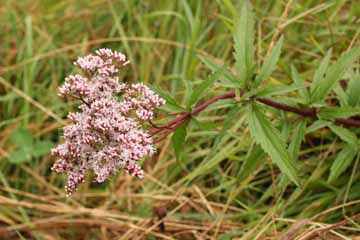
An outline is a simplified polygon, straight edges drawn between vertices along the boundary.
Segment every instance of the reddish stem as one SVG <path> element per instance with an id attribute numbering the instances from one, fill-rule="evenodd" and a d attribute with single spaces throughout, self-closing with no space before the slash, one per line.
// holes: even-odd
<path id="1" fill-rule="evenodd" d="M 220 100 L 227 99 L 235 98 L 236 94 L 233 92 L 227 92 L 223 94 L 216 96 L 201 104 L 193 108 L 191 112 L 184 112 L 179 114 L 179 116 L 165 124 L 158 126 L 158 128 L 150 130 L 150 135 L 153 136 L 161 132 L 165 129 L 170 129 L 174 130 L 180 125 L 187 120 L 191 118 L 192 115 L 195 115 L 207 108 L 210 105 Z M 317 118 L 317 110 L 314 108 L 304 108 L 294 107 L 265 98 L 258 98 L 253 100 L 263 103 L 268 106 L 274 107 L 274 108 L 297 114 L 301 116 L 306 117 Z M 347 127 L 360 127 L 360 121 L 350 118 L 344 119 L 346 118 L 339 118 L 335 120 L 335 124 L 340 125 Z M 241 97 L 244 93 L 240 93 Z"/>

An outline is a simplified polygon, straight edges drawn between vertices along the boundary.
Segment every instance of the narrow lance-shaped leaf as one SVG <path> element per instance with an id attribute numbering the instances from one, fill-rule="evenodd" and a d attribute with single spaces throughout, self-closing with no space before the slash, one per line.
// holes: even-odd
<path id="1" fill-rule="evenodd" d="M 332 120 L 336 119 L 337 118 L 347 118 L 355 115 L 360 114 L 360 109 L 351 107 L 349 106 L 345 106 L 341 107 L 326 107 L 320 108 L 318 115 L 321 119 Z"/>
<path id="2" fill-rule="evenodd" d="M 281 49 L 283 41 L 283 36 L 281 36 L 281 37 L 276 44 L 272 50 L 271 54 L 266 58 L 260 70 L 260 71 L 255 80 L 256 85 L 258 85 L 263 81 L 267 79 L 274 70 L 275 69 L 281 53 Z"/>
<path id="3" fill-rule="evenodd" d="M 162 98 L 165 99 L 166 103 L 164 108 L 174 111 L 182 111 L 184 110 L 169 93 L 162 89 L 158 86 L 154 86 L 150 85 L 150 88 L 155 92 Z"/>
<path id="4" fill-rule="evenodd" d="M 294 82 L 294 83 L 299 84 L 304 86 L 304 88 L 299 89 L 299 93 L 300 95 L 306 103 L 310 101 L 310 95 L 307 88 L 306 87 L 304 79 L 301 76 L 295 67 L 296 66 L 291 65 L 291 76 Z"/>
<path id="5" fill-rule="evenodd" d="M 317 130 L 328 126 L 331 122 L 322 120 L 316 120 L 316 121 L 312 123 L 308 128 L 307 126 L 306 133 L 307 134 L 308 134 L 312 132 L 317 131 Z"/>
<path id="6" fill-rule="evenodd" d="M 217 63 L 213 61 L 209 58 L 204 56 L 198 56 L 198 57 L 212 72 L 216 72 L 220 70 L 224 73 L 219 76 L 219 80 L 222 82 L 222 86 L 225 87 L 230 87 L 235 88 L 239 87 L 238 84 L 238 83 L 235 79 L 235 77 L 230 71 L 226 70 L 226 66 L 222 66 Z"/>
<path id="7" fill-rule="evenodd" d="M 347 89 L 348 100 L 348 104 L 351 106 L 355 107 L 359 102 L 360 98 L 360 93 L 359 95 L 360 89 L 360 73 L 357 73 L 352 76 L 349 82 L 349 85 Z"/>
<path id="8" fill-rule="evenodd" d="M 340 82 L 338 82 L 334 88 L 333 89 L 333 90 L 335 94 L 337 99 L 338 99 L 340 106 L 344 107 L 349 106 L 348 101 L 348 97 Z"/>
<path id="9" fill-rule="evenodd" d="M 256 168 L 260 162 L 264 159 L 266 155 L 262 149 L 259 145 L 254 145 L 248 153 L 241 168 L 238 176 L 238 180 L 242 180 L 249 176 Z"/>
<path id="10" fill-rule="evenodd" d="M 186 108 L 188 110 L 190 110 L 190 100 L 193 90 L 193 85 L 191 81 L 186 79 L 183 80 L 185 87 L 185 94 L 184 98 L 185 96 Z"/>
<path id="11" fill-rule="evenodd" d="M 218 78 L 222 75 L 223 71 L 220 69 L 213 74 L 211 75 L 198 86 L 195 88 L 190 97 L 189 104 L 191 106 L 192 106 L 197 103 L 197 102 L 202 96 L 207 89 L 211 87 Z"/>
<path id="12" fill-rule="evenodd" d="M 241 109 L 239 105 L 236 105 L 232 106 L 226 115 L 226 117 L 225 117 L 222 130 L 220 131 L 218 135 L 215 139 L 214 144 L 212 148 L 211 154 L 215 153 L 218 148 L 219 144 L 226 135 L 229 129 L 234 123 L 237 119 L 239 112 Z"/>
<path id="13" fill-rule="evenodd" d="M 237 10 L 235 6 L 234 5 L 231 0 L 223 0 L 223 3 L 226 8 L 230 11 L 233 16 L 235 16 L 237 14 Z"/>
<path id="14" fill-rule="evenodd" d="M 240 17 L 236 20 L 235 24 L 234 43 L 236 65 L 239 75 L 241 85 L 246 85 L 251 77 L 251 73 L 252 73 L 254 65 L 254 51 L 253 47 L 254 39 L 254 21 L 251 6 L 248 0 L 244 0 L 240 13 Z"/>
<path id="15" fill-rule="evenodd" d="M 189 121 L 185 121 L 187 122 L 182 123 L 175 131 L 172 137 L 172 143 L 175 151 L 176 159 L 179 160 L 180 160 L 183 147 L 187 133 L 187 127 L 189 123 Z"/>
<path id="16" fill-rule="evenodd" d="M 286 145 L 278 130 L 272 126 L 271 122 L 269 121 L 256 105 L 252 104 L 248 110 L 248 122 L 251 134 L 254 140 L 269 154 L 271 158 L 278 166 L 282 172 L 288 176 L 290 180 L 299 186 L 299 182 L 296 173 L 296 168 L 292 159 L 286 148 Z"/>
<path id="17" fill-rule="evenodd" d="M 289 152 L 292 158 L 295 160 L 298 158 L 299 153 L 302 141 L 303 141 L 305 135 L 306 125 L 306 120 L 303 120 L 299 122 L 294 130 L 292 140 L 289 146 Z"/>
<path id="18" fill-rule="evenodd" d="M 316 71 L 315 70 L 314 76 L 312 81 L 310 90 L 312 95 L 319 87 L 321 83 L 321 81 L 325 76 L 326 71 L 327 71 L 330 60 L 332 53 L 332 49 L 329 49 L 325 57 L 324 57 Z"/>
<path id="19" fill-rule="evenodd" d="M 331 182 L 338 178 L 347 168 L 350 165 L 354 158 L 357 153 L 357 151 L 350 145 L 346 145 L 338 154 L 333 163 L 330 170 L 330 175 L 327 182 Z"/>
<path id="20" fill-rule="evenodd" d="M 326 74 L 325 78 L 320 81 L 318 87 L 314 89 L 313 93 L 312 94 L 312 100 L 315 102 L 322 102 L 325 98 L 349 67 L 351 67 L 353 62 L 359 57 L 360 53 L 360 47 L 358 47 L 350 50 L 346 53 L 342 55 L 338 61 L 330 67 L 326 73 Z"/>
<path id="21" fill-rule="evenodd" d="M 329 126 L 328 127 L 342 140 L 346 142 L 355 149 L 357 149 L 357 138 L 356 134 L 347 129 L 343 128 L 344 127 L 337 126 L 333 124 L 329 124 Z"/>

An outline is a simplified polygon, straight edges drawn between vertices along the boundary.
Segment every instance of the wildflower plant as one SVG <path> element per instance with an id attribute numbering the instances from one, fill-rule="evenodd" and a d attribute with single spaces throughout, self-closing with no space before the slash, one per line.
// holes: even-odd
<path id="1" fill-rule="evenodd" d="M 52 167 L 54 171 L 67 173 L 66 192 L 70 194 L 75 191 L 79 183 L 84 182 L 86 171 L 94 171 L 96 182 L 102 182 L 121 168 L 130 174 L 139 178 L 144 178 L 144 173 L 138 163 L 144 156 L 152 155 L 155 151 L 152 138 L 143 127 L 144 122 L 153 119 L 153 110 L 166 102 L 142 83 L 130 84 L 120 83 L 116 73 L 129 62 L 123 54 L 109 49 L 98 49 L 94 55 L 91 54 L 77 59 L 75 63 L 82 71 L 83 75 L 78 74 L 69 76 L 65 79 L 65 83 L 59 88 L 59 96 L 64 97 L 71 97 L 81 101 L 78 112 L 67 114 L 71 124 L 64 127 L 64 143 L 52 149 L 52 154 L 59 158 Z"/>
<path id="2" fill-rule="evenodd" d="M 77 113 L 70 113 L 68 117 L 72 123 L 64 128 L 64 143 L 53 149 L 52 153 L 59 158 L 52 167 L 54 171 L 68 173 L 66 192 L 71 194 L 84 179 L 85 173 L 90 170 L 95 172 L 97 182 L 102 182 L 120 168 L 124 168 L 129 174 L 141 178 L 145 175 L 139 164 L 139 160 L 154 153 L 154 143 L 152 136 L 162 140 L 171 132 L 176 158 L 181 159 L 183 155 L 183 149 L 189 125 L 204 126 L 195 116 L 216 102 L 226 99 L 230 100 L 225 107 L 229 109 L 221 130 L 215 140 L 211 154 L 218 152 L 218 145 L 224 138 L 230 125 L 234 123 L 245 108 L 246 120 L 252 139 L 251 148 L 238 174 L 239 179 L 244 179 L 268 155 L 286 177 L 287 182 L 301 186 L 300 167 L 297 161 L 303 140 L 306 134 L 325 127 L 329 129 L 343 141 L 343 146 L 331 166 L 328 181 L 332 181 L 342 174 L 358 154 L 358 139 L 355 133 L 346 128 L 360 127 L 360 122 L 356 116 L 360 115 L 359 103 L 360 75 L 353 65 L 360 55 L 360 47 L 351 48 L 338 59 L 335 63 L 331 64 L 331 49 L 326 55 L 315 72 L 311 83 L 307 82 L 294 66 L 290 65 L 289 75 L 292 80 L 292 84 L 270 85 L 267 81 L 275 69 L 281 54 L 281 50 L 284 37 L 274 37 L 267 55 L 257 67 L 254 54 L 254 20 L 250 2 L 244 1 L 240 13 L 232 23 L 234 44 L 235 67 L 231 69 L 226 66 L 220 66 L 209 58 L 201 56 L 200 60 L 213 72 L 208 78 L 195 87 L 188 83 L 184 84 L 185 90 L 184 107 L 170 94 L 156 86 L 152 88 L 156 93 L 143 84 L 128 84 L 120 83 L 116 75 L 121 67 L 129 63 L 124 55 L 109 49 L 99 49 L 95 54 L 79 58 L 75 63 L 85 74 L 66 77 L 64 85 L 59 88 L 60 96 L 79 99 L 82 103 Z M 173 119 L 150 130 L 144 130 L 143 123 L 154 119 L 154 110 L 165 104 L 166 99 L 166 110 L 176 111 Z M 270 120 L 269 115 L 273 117 L 286 116 L 286 112 L 294 114 L 291 122 L 287 117 L 280 120 L 286 122 L 281 130 Z M 217 96 L 200 102 L 201 97 L 207 93 L 215 83 Z M 198 172 L 195 168 L 185 179 L 191 180 L 197 177 Z M 197 169 L 211 169 L 210 164 L 203 162 Z M 270 115 L 269 108 L 280 110 L 282 114 Z M 348 88 L 343 87 L 340 80 L 348 81 Z M 288 94 L 287 98 L 282 98 L 284 94 Z"/>

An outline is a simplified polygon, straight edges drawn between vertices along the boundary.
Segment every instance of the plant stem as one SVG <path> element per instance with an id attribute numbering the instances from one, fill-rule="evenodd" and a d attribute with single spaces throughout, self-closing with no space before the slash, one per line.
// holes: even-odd
<path id="1" fill-rule="evenodd" d="M 185 121 L 191 118 L 192 115 L 195 115 L 207 108 L 210 105 L 220 100 L 226 99 L 230 99 L 235 97 L 235 92 L 226 92 L 226 93 L 216 96 L 197 106 L 193 108 L 191 112 L 185 112 L 181 113 L 174 119 L 165 124 L 161 125 L 154 129 L 150 130 L 150 135 L 153 136 L 167 129 L 168 130 L 173 131 Z M 283 110 L 285 111 L 294 113 L 301 116 L 306 117 L 317 118 L 317 108 L 305 108 L 289 106 L 289 105 L 277 102 L 267 98 L 254 98 L 254 100 L 277 109 Z M 335 120 L 335 124 L 344 126 L 345 127 L 360 127 L 360 121 L 350 118 L 339 118 Z M 243 91 L 240 95 L 242 96 L 244 93 Z"/>

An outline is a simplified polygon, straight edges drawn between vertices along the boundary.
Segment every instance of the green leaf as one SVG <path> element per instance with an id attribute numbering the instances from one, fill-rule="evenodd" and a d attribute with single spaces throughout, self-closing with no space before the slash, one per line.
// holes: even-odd
<path id="1" fill-rule="evenodd" d="M 341 56 L 339 60 L 329 68 L 326 74 L 325 78 L 320 81 L 319 82 L 312 93 L 312 100 L 316 102 L 322 102 L 325 98 L 327 95 L 340 79 L 347 69 L 351 67 L 353 62 L 359 57 L 360 53 L 360 47 L 358 47 L 350 50 Z"/>
<path id="2" fill-rule="evenodd" d="M 11 139 L 14 145 L 15 145 L 22 148 L 27 148 L 31 149 L 32 147 L 33 142 L 33 138 L 31 134 L 27 129 L 21 128 L 17 128 L 12 134 Z"/>
<path id="3" fill-rule="evenodd" d="M 154 86 L 150 85 L 150 88 L 162 98 L 165 99 L 166 103 L 165 106 L 170 107 L 168 108 L 173 109 L 178 111 L 182 111 L 185 109 L 178 105 L 176 101 L 169 93 L 157 86 Z"/>
<path id="4" fill-rule="evenodd" d="M 186 109 L 189 110 L 190 110 L 190 97 L 192 96 L 193 90 L 193 83 L 189 80 L 185 79 L 183 80 L 185 87 L 185 95 Z"/>
<path id="5" fill-rule="evenodd" d="M 300 75 L 295 67 L 296 66 L 291 65 L 291 75 L 293 80 L 295 84 L 303 85 L 304 87 L 305 88 L 300 88 L 299 91 L 300 96 L 303 98 L 305 103 L 308 103 L 310 100 L 310 95 L 307 88 L 306 87 L 304 79 Z"/>
<path id="6" fill-rule="evenodd" d="M 360 97 L 360 75 L 359 73 L 351 77 L 347 90 L 348 99 L 348 103 L 349 105 L 354 107 L 359 103 Z"/>
<path id="7" fill-rule="evenodd" d="M 248 110 L 248 122 L 251 134 L 253 138 L 256 142 L 260 144 L 264 151 L 268 153 L 272 159 L 278 166 L 282 172 L 288 176 L 290 180 L 294 182 L 297 186 L 299 183 L 296 173 L 296 168 L 292 159 L 287 151 L 285 142 L 278 130 L 272 126 L 271 122 L 264 115 L 257 105 L 251 104 Z"/>
<path id="8" fill-rule="evenodd" d="M 239 87 L 239 85 L 237 81 L 236 82 L 235 77 L 230 71 L 226 70 L 226 66 L 221 66 L 220 64 L 213 61 L 209 58 L 204 56 L 198 56 L 198 57 L 212 72 L 216 72 L 221 70 L 223 73 L 223 74 L 219 76 L 221 82 L 223 87 L 228 87 L 235 88 Z"/>
<path id="9" fill-rule="evenodd" d="M 342 107 L 324 107 L 320 108 L 318 115 L 321 119 L 329 120 L 333 120 L 337 118 L 347 118 L 355 115 L 360 114 L 360 110 L 359 108 L 355 108 L 348 106 L 344 106 Z"/>
<path id="10" fill-rule="evenodd" d="M 31 159 L 31 149 L 25 148 L 18 148 L 18 149 L 14 151 L 10 154 L 9 161 L 12 163 L 16 164 L 20 164 L 25 162 L 29 162 Z"/>
<path id="11" fill-rule="evenodd" d="M 329 126 L 328 127 L 341 139 L 346 142 L 355 149 L 357 149 L 357 138 L 356 134 L 347 129 L 343 128 L 344 127 L 337 126 L 333 124 L 329 124 Z"/>
<path id="12" fill-rule="evenodd" d="M 239 105 L 233 105 L 235 106 L 231 107 L 229 111 L 228 111 L 224 120 L 223 127 L 221 131 L 219 133 L 214 142 L 214 144 L 212 148 L 212 153 L 215 153 L 221 141 L 226 135 L 231 126 L 233 126 L 234 123 L 237 119 L 239 112 L 241 109 Z"/>
<path id="13" fill-rule="evenodd" d="M 271 54 L 266 58 L 260 70 L 260 71 L 255 80 L 256 85 L 258 85 L 263 81 L 267 79 L 274 70 L 275 69 L 281 53 L 281 49 L 283 41 L 283 36 L 281 36 L 281 37 L 277 42 L 273 49 L 272 50 Z"/>
<path id="14" fill-rule="evenodd" d="M 175 151 L 176 159 L 179 160 L 181 159 L 182 152 L 185 141 L 185 140 L 187 133 L 187 127 L 189 123 L 189 121 L 185 121 L 187 122 L 182 123 L 175 131 L 172 137 L 172 143 Z"/>
<path id="15" fill-rule="evenodd" d="M 212 130 L 216 129 L 216 128 L 218 125 L 216 123 L 212 122 L 199 121 L 197 118 L 193 117 L 192 118 L 191 123 L 198 128 L 204 130 Z"/>
<path id="16" fill-rule="evenodd" d="M 357 153 L 357 151 L 350 145 L 346 145 L 338 154 L 333 163 L 330 170 L 330 175 L 327 182 L 331 182 L 337 179 L 349 166 L 353 160 Z"/>
<path id="17" fill-rule="evenodd" d="M 264 88 L 258 90 L 255 94 L 258 97 L 267 97 L 271 96 L 278 95 L 290 92 L 304 88 L 304 85 L 302 84 L 294 84 L 290 85 L 280 85 L 268 86 Z"/>
<path id="18" fill-rule="evenodd" d="M 321 84 L 321 81 L 324 79 L 326 71 L 327 71 L 330 60 L 332 53 L 332 49 L 329 49 L 326 55 L 321 62 L 319 67 L 318 68 L 315 72 L 311 85 L 310 90 L 312 95 L 317 89 L 318 89 Z"/>
<path id="19" fill-rule="evenodd" d="M 291 157 L 295 160 L 299 159 L 298 158 L 299 153 L 302 141 L 303 141 L 305 135 L 306 125 L 306 120 L 303 120 L 299 122 L 295 128 L 294 131 L 293 135 L 292 140 L 289 146 L 289 152 Z"/>
<path id="20" fill-rule="evenodd" d="M 198 86 L 195 89 L 190 96 L 189 105 L 192 106 L 197 103 L 197 102 L 203 95 L 206 90 L 213 85 L 215 81 L 219 79 L 219 76 L 221 76 L 223 72 L 221 69 L 220 69 L 210 76 Z"/>
<path id="21" fill-rule="evenodd" d="M 338 100 L 339 100 L 340 106 L 349 106 L 348 101 L 348 97 L 346 93 L 342 87 L 341 88 L 340 83 L 338 83 L 333 89 L 334 93 L 335 93 Z"/>
<path id="22" fill-rule="evenodd" d="M 56 145 L 53 142 L 46 140 L 42 141 L 37 141 L 34 145 L 32 153 L 32 156 L 36 157 L 40 157 L 49 153 L 50 149 L 54 147 Z"/>
<path id="23" fill-rule="evenodd" d="M 219 109 L 228 108 L 230 108 L 236 104 L 238 103 L 233 99 L 223 99 L 223 100 L 215 102 L 215 103 L 208 106 L 203 112 L 203 113 L 208 112 Z"/>
<path id="24" fill-rule="evenodd" d="M 253 47 L 254 41 L 254 19 L 252 11 L 251 5 L 248 0 L 244 0 L 241 8 L 240 15 L 236 20 L 235 25 L 234 42 L 235 58 L 236 62 L 235 64 L 239 74 L 240 81 L 242 86 L 247 85 L 249 80 L 252 76 L 252 72 L 254 68 L 254 51 Z"/>
<path id="25" fill-rule="evenodd" d="M 238 177 L 239 181 L 243 180 L 251 174 L 256 168 L 260 162 L 264 159 L 266 154 L 264 152 L 260 146 L 258 145 L 254 145 L 248 153 L 245 160 L 244 161 L 243 165 L 241 167 Z"/>
<path id="26" fill-rule="evenodd" d="M 310 133 L 322 128 L 327 127 L 330 123 L 330 122 L 322 120 L 316 120 L 314 123 L 309 126 L 306 130 L 306 134 Z"/>
<path id="27" fill-rule="evenodd" d="M 237 10 L 235 6 L 234 5 L 231 0 L 223 0 L 224 6 L 230 11 L 233 16 L 236 16 L 237 12 Z"/>

